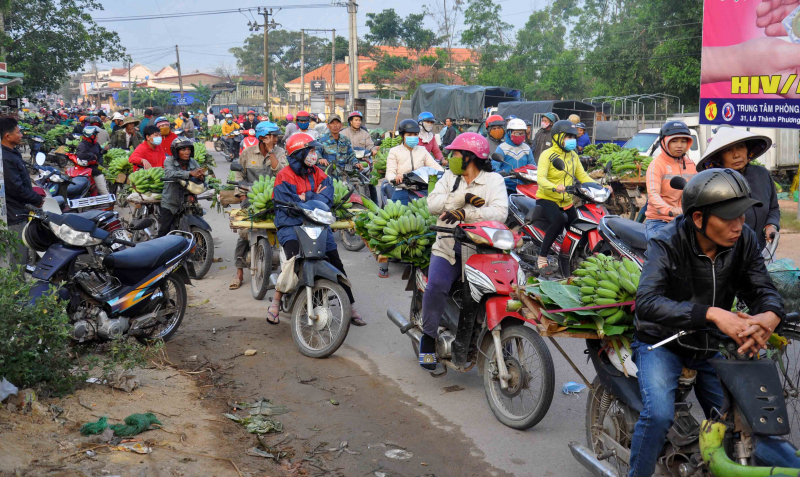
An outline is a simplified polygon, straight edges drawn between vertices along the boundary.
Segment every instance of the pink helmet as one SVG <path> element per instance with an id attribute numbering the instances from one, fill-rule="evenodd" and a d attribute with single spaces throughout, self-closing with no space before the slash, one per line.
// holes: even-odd
<path id="1" fill-rule="evenodd" d="M 294 116 L 291 114 L 287 114 L 285 118 L 287 121 L 292 122 L 294 120 Z"/>
<path id="2" fill-rule="evenodd" d="M 477 158 L 482 159 L 488 159 L 490 149 L 487 139 L 483 136 L 474 132 L 467 132 L 459 135 L 455 139 L 451 144 L 445 147 L 446 150 L 452 150 L 469 151 L 476 155 Z"/>

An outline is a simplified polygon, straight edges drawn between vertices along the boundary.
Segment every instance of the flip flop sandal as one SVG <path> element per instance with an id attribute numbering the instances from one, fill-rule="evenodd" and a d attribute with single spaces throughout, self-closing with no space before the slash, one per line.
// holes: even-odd
<path id="1" fill-rule="evenodd" d="M 266 319 L 267 323 L 271 324 L 272 325 L 276 325 L 280 324 L 279 311 L 277 308 L 270 307 L 267 312 L 267 316 Z"/>
<path id="2" fill-rule="evenodd" d="M 236 278 L 234 278 L 231 282 L 229 286 L 229 290 L 234 290 L 239 289 L 243 281 L 243 280 Z"/>
<path id="3" fill-rule="evenodd" d="M 351 317 L 351 321 L 350 319 L 352 325 L 362 327 L 360 326 L 365 326 L 368 324 L 360 317 Z"/>
<path id="4" fill-rule="evenodd" d="M 435 351 L 435 341 L 426 335 L 423 335 L 419 345 L 419 365 L 424 369 L 428 371 L 435 371 L 438 363 Z"/>

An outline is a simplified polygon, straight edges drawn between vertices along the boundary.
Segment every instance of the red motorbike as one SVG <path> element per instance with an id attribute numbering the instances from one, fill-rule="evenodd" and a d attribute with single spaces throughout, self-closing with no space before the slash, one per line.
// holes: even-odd
<path id="1" fill-rule="evenodd" d="M 548 261 L 556 263 L 560 278 L 569 277 L 579 262 L 602 248 L 603 240 L 598 230 L 599 223 L 608 212 L 602 204 L 610 197 L 611 191 L 595 183 L 581 183 L 571 174 L 574 186 L 566 187 L 566 192 L 574 195 L 582 200 L 583 204 L 577 207 L 578 219 L 556 238 L 548 255 Z M 525 243 L 518 254 L 527 267 L 533 268 L 534 273 L 538 271 L 538 258 L 542 242 L 549 224 L 541 218 L 542 210 L 536 203 L 536 192 L 539 187 L 536 183 L 535 166 L 527 166 L 503 175 L 517 179 L 522 183 L 516 187 L 518 194 L 509 195 L 509 212 L 508 219 L 509 227 L 521 230 L 525 237 Z M 564 171 L 565 166 L 563 160 L 557 159 L 552 164 L 557 170 Z"/>
<path id="2" fill-rule="evenodd" d="M 527 319 L 516 311 L 509 311 L 510 293 L 514 284 L 524 284 L 526 279 L 512 250 L 522 244 L 522 238 L 500 222 L 487 221 L 473 224 L 461 224 L 455 227 L 431 227 L 432 231 L 449 234 L 461 245 L 463 273 L 464 279 L 455 282 L 448 296 L 440 325 L 435 354 L 445 370 L 438 374 L 431 372 L 432 377 L 441 377 L 450 369 L 466 373 L 476 365 L 483 378 L 484 388 L 489 405 L 496 418 L 505 425 L 517 429 L 527 429 L 537 424 L 547 412 L 552 401 L 554 385 L 554 368 L 550 353 L 542 338 L 530 327 L 525 326 Z M 393 309 L 387 311 L 388 317 L 411 341 L 414 355 L 418 356 L 420 340 L 422 336 L 422 303 L 428 280 L 428 270 L 410 265 L 402 278 L 408 280 L 406 290 L 412 292 L 409 320 Z"/>
<path id="3" fill-rule="evenodd" d="M 92 208 L 104 206 L 108 210 L 113 210 L 114 205 L 116 198 L 114 194 L 103 196 L 99 195 L 92 172 L 91 166 L 98 163 L 95 161 L 86 161 L 79 158 L 75 154 L 67 153 L 66 156 L 73 165 L 66 168 L 65 173 L 71 178 L 72 182 L 68 188 L 68 193 L 69 199 L 68 204 L 71 209 L 81 211 L 87 208 Z"/>

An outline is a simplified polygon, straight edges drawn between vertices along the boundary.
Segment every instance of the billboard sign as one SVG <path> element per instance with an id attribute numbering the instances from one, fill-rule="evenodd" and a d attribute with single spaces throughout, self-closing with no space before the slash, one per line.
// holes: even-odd
<path id="1" fill-rule="evenodd" d="M 794 4 L 794 9 L 779 2 L 704 0 L 700 104 L 700 123 L 705 124 L 728 124 L 732 126 L 800 129 L 800 36 L 800 5 Z"/>

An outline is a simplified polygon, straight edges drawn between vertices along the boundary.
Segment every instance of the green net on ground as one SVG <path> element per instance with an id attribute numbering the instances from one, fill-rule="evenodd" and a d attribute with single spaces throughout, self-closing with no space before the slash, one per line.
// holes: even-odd
<path id="1" fill-rule="evenodd" d="M 106 417 L 101 418 L 95 422 L 90 422 L 83 425 L 80 430 L 81 434 L 86 435 L 94 435 L 103 433 L 106 428 L 111 428 L 116 436 L 123 437 L 133 436 L 150 429 L 151 425 L 155 424 L 161 426 L 162 424 L 153 413 L 145 414 L 133 414 L 124 419 L 125 424 L 116 424 L 108 426 Z"/>

